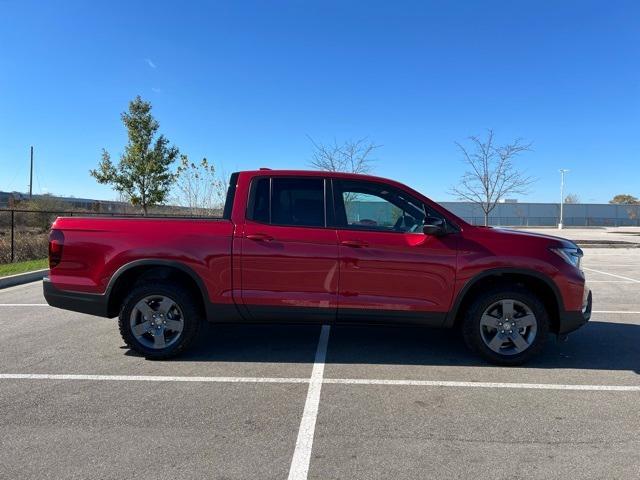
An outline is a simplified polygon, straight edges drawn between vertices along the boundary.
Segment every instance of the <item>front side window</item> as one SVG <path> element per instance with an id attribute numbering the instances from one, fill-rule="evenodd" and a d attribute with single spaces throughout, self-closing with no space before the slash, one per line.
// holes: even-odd
<path id="1" fill-rule="evenodd" d="M 424 204 L 402 191 L 380 183 L 343 180 L 334 180 L 334 195 L 339 225 L 343 228 L 405 233 L 422 233 L 425 218 L 432 215 L 425 208 Z"/>
<path id="2" fill-rule="evenodd" d="M 248 215 L 249 219 L 263 223 L 269 223 L 275 225 L 292 226 L 325 227 L 324 180 L 320 178 L 273 178 L 263 177 L 255 180 L 253 184 Z"/>

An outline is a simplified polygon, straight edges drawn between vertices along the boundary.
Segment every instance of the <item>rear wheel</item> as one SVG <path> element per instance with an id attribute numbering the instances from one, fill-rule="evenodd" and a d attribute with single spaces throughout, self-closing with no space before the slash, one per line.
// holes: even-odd
<path id="1" fill-rule="evenodd" d="M 176 356 L 187 348 L 196 336 L 202 317 L 192 293 L 179 285 L 161 282 L 137 285 L 124 301 L 119 316 L 119 328 L 123 339 L 129 347 L 150 359 L 163 359 Z"/>
<path id="2" fill-rule="evenodd" d="M 549 328 L 548 314 L 543 304 L 533 293 L 521 287 L 506 286 L 478 296 L 467 312 L 462 327 L 464 339 L 467 346 L 490 362 L 501 365 L 519 365 L 528 361 L 542 350 L 547 339 Z"/>

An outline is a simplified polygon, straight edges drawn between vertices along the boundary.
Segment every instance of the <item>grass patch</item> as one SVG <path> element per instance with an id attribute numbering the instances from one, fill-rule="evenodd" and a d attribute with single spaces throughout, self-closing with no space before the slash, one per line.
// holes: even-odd
<path id="1" fill-rule="evenodd" d="M 8 276 L 26 272 L 48 268 L 48 259 L 41 259 L 18 262 L 14 263 L 0 264 L 0 277 Z"/>

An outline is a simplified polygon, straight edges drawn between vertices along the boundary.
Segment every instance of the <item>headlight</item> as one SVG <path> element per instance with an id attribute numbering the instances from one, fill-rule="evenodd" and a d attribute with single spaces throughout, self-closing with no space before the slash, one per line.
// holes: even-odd
<path id="1" fill-rule="evenodd" d="M 559 248 L 550 248 L 550 250 L 559 256 L 568 263 L 575 267 L 579 269 L 580 268 L 581 260 L 583 256 L 583 252 L 580 248 L 576 247 L 561 247 Z"/>

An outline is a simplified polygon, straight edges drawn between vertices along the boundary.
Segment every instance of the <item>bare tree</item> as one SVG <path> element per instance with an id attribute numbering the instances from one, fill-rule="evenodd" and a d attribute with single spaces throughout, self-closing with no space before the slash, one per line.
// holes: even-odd
<path id="1" fill-rule="evenodd" d="M 366 174 L 372 172 L 375 159 L 371 158 L 371 154 L 383 145 L 378 145 L 372 142 L 366 137 L 355 141 L 351 140 L 347 140 L 340 144 L 335 140 L 330 144 L 325 144 L 319 143 L 308 137 L 312 143 L 314 149 L 310 163 L 311 166 L 317 169 L 325 171 L 344 172 Z"/>
<path id="2" fill-rule="evenodd" d="M 464 173 L 458 186 L 451 187 L 451 192 L 460 199 L 472 202 L 480 206 L 484 213 L 484 224 L 488 225 L 489 214 L 501 199 L 510 194 L 525 194 L 535 179 L 519 172 L 514 165 L 515 158 L 523 152 L 531 151 L 531 143 L 524 143 L 521 139 L 517 139 L 511 143 L 503 146 L 495 146 L 493 130 L 489 130 L 486 139 L 482 139 L 477 136 L 472 136 L 468 138 L 472 146 L 466 147 L 459 142 L 455 142 L 463 156 L 463 160 L 470 169 Z"/>
<path id="3" fill-rule="evenodd" d="M 573 193 L 569 193 L 565 198 L 564 203 L 569 204 L 576 204 L 580 203 L 580 199 L 578 195 Z"/>
<path id="4" fill-rule="evenodd" d="M 130 213 L 135 213 L 135 209 L 132 205 L 130 197 L 123 191 L 117 192 L 117 196 L 116 200 L 119 204 L 117 207 L 117 213 L 129 214 Z"/>
<path id="5" fill-rule="evenodd" d="M 191 215 L 211 215 L 217 210 L 221 209 L 224 202 L 224 197 L 223 193 L 225 186 L 223 182 L 217 177 L 215 166 L 204 157 L 198 164 L 191 162 L 186 155 L 181 155 L 180 162 L 177 172 L 175 203 L 181 206 L 189 208 Z"/>
<path id="6" fill-rule="evenodd" d="M 227 193 L 229 186 L 230 174 L 226 168 L 221 164 L 220 164 L 216 170 L 216 187 L 214 190 L 214 201 L 217 208 L 221 210 L 224 209 L 227 197 Z"/>

